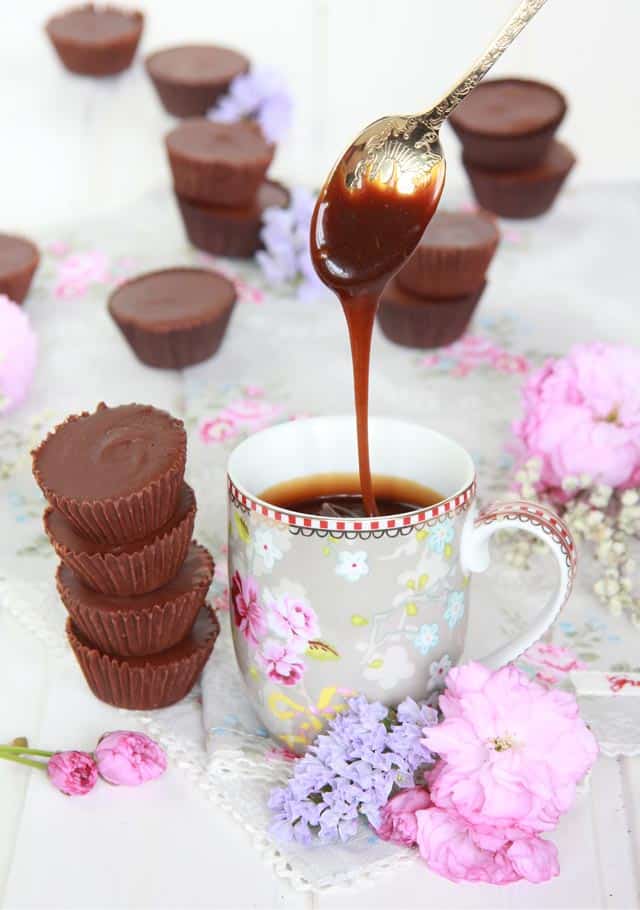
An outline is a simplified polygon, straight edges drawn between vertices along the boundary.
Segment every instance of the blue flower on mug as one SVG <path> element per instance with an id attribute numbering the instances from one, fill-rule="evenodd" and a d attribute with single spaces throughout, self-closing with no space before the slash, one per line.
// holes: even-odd
<path id="1" fill-rule="evenodd" d="M 455 530 L 452 521 L 447 518 L 445 521 L 429 529 L 427 542 L 430 550 L 434 553 L 439 554 L 443 554 L 447 545 L 452 543 L 455 535 Z"/>
<path id="2" fill-rule="evenodd" d="M 342 577 L 349 582 L 356 582 L 362 577 L 369 573 L 369 567 L 367 561 L 367 553 L 364 551 L 342 551 L 338 553 L 338 563 L 335 570 L 337 575 Z"/>
<path id="3" fill-rule="evenodd" d="M 451 629 L 455 628 L 462 618 L 465 610 L 465 603 L 464 592 L 460 591 L 453 591 L 449 593 L 447 600 L 447 606 L 444 615 L 444 617 Z"/>
<path id="4" fill-rule="evenodd" d="M 432 624 L 423 624 L 414 635 L 413 642 L 414 646 L 422 655 L 426 655 L 433 648 L 439 643 L 439 632 L 438 623 Z"/>

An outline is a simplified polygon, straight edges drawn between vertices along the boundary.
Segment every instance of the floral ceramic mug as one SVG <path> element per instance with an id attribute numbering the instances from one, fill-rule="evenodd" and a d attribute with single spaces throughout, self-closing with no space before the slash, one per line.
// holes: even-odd
<path id="1" fill-rule="evenodd" d="M 460 445 L 433 430 L 394 419 L 372 418 L 370 425 L 371 460 L 376 472 L 420 483 L 441 492 L 446 498 L 437 505 L 394 517 L 351 519 L 324 518 L 275 507 L 260 498 L 261 492 L 281 482 L 321 473 L 354 472 L 357 462 L 354 419 L 343 417 L 323 417 L 280 424 L 250 436 L 234 450 L 228 463 L 230 610 L 236 656 L 253 705 L 269 733 L 293 751 L 302 752 L 330 718 L 344 709 L 345 699 L 357 692 L 392 705 L 407 696 L 422 698 L 441 687 L 448 669 L 462 657 L 469 609 L 471 573 L 485 570 L 489 562 L 488 540 L 498 529 L 525 530 L 550 546 L 560 570 L 555 593 L 527 630 L 483 659 L 493 668 L 515 659 L 547 631 L 570 594 L 575 570 L 575 547 L 569 531 L 556 515 L 536 504 L 522 501 L 499 503 L 479 513 L 475 505 L 476 480 L 472 459 Z"/>

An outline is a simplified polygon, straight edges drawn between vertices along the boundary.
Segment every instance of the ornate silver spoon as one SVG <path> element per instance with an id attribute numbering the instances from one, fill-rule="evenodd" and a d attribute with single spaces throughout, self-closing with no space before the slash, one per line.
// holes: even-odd
<path id="1" fill-rule="evenodd" d="M 381 118 L 366 127 L 349 147 L 334 169 L 343 172 L 345 184 L 349 189 L 361 189 L 367 181 L 394 186 L 401 193 L 411 193 L 416 185 L 424 184 L 428 180 L 430 171 L 444 159 L 439 140 L 439 132 L 442 124 L 482 79 L 544 4 L 547 0 L 523 0 L 485 52 L 459 81 L 436 105 L 426 112 L 407 116 L 389 116 Z"/>

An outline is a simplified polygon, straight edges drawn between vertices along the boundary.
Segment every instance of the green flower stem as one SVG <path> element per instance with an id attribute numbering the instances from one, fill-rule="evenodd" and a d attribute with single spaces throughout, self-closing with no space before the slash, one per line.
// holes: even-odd
<path id="1" fill-rule="evenodd" d="M 0 751 L 0 758 L 34 768 L 44 770 L 46 771 L 47 763 L 23 758 L 18 755 Z"/>
<path id="2" fill-rule="evenodd" d="M 0 753 L 8 753 L 22 755 L 31 755 L 47 757 L 51 757 L 55 754 L 54 752 L 34 749 L 2 744 L 0 747 Z"/>

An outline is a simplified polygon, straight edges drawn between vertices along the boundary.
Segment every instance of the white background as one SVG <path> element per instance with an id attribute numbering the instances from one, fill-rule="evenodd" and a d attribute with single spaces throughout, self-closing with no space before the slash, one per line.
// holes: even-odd
<path id="1" fill-rule="evenodd" d="M 162 46 L 189 41 L 225 43 L 244 51 L 256 62 L 282 69 L 294 91 L 297 107 L 295 127 L 276 160 L 275 172 L 289 182 L 319 183 L 342 148 L 363 124 L 383 114 L 427 108 L 481 50 L 515 5 L 515 0 L 196 0 L 147 0 L 137 4 L 148 16 L 136 66 L 121 77 L 101 81 L 71 76 L 60 66 L 43 31 L 43 22 L 61 5 L 55 0 L 4 0 L 0 28 L 0 230 L 23 229 L 80 217 L 88 211 L 116 208 L 169 179 L 162 138 L 173 122 L 161 109 L 142 66 L 142 56 Z M 573 147 L 580 161 L 572 180 L 624 179 L 640 177 L 640 91 L 635 73 L 640 29 L 639 0 L 551 0 L 496 67 L 496 73 L 533 75 L 556 83 L 569 97 L 570 111 L 560 133 Z M 463 180 L 455 136 L 444 132 L 451 186 Z"/>

